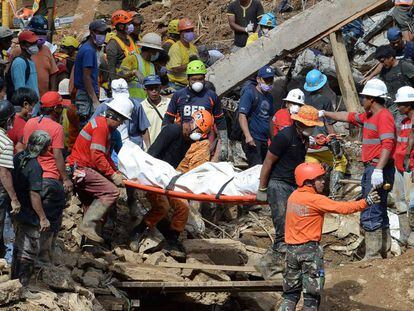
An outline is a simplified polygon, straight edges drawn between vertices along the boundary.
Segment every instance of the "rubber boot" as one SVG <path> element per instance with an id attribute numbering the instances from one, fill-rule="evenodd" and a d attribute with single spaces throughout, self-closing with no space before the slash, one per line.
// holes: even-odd
<path id="1" fill-rule="evenodd" d="M 186 254 L 183 246 L 179 240 L 180 232 L 170 229 L 170 230 L 165 236 L 166 240 L 166 244 L 164 248 L 164 251 L 178 261 L 184 261 L 185 263 L 186 255 Z"/>
<path id="2" fill-rule="evenodd" d="M 20 283 L 24 286 L 22 287 L 27 287 L 30 281 L 34 268 L 34 263 L 31 261 L 26 260 L 22 259 L 16 259 L 13 261 L 11 278 L 14 279 L 19 279 Z"/>
<path id="3" fill-rule="evenodd" d="M 104 239 L 96 233 L 97 224 L 102 218 L 106 213 L 110 207 L 109 205 L 102 203 L 99 199 L 95 199 L 89 207 L 86 213 L 83 218 L 82 222 L 79 227 L 78 231 L 89 239 L 95 242 L 99 243 L 103 243 Z"/>
<path id="4" fill-rule="evenodd" d="M 390 229 L 388 228 L 383 228 L 382 231 L 382 241 L 381 254 L 382 258 L 387 258 L 387 255 L 388 253 L 391 249 L 391 238 Z"/>
<path id="5" fill-rule="evenodd" d="M 340 179 L 344 179 L 344 175 L 345 176 L 343 172 L 332 170 L 330 177 L 329 189 L 331 198 L 335 198 L 337 196 L 342 185 L 339 182 Z"/>
<path id="6" fill-rule="evenodd" d="M 382 248 L 382 230 L 381 228 L 374 231 L 365 231 L 365 255 L 363 259 L 363 260 L 374 259 L 382 258 L 381 254 Z"/>
<path id="7" fill-rule="evenodd" d="M 270 247 L 260 261 L 260 264 L 255 267 L 262 275 L 265 280 L 269 280 L 274 279 L 280 277 L 281 273 L 283 272 L 285 259 L 285 253 L 280 253 L 276 251 L 271 247 Z"/>
<path id="8" fill-rule="evenodd" d="M 138 252 L 142 241 L 147 235 L 149 229 L 144 220 L 139 225 L 134 228 L 131 234 L 131 236 L 130 249 L 135 252 Z"/>
<path id="9" fill-rule="evenodd" d="M 53 264 L 53 257 L 57 233 L 50 231 L 40 232 L 39 245 L 39 251 L 36 262 L 35 264 L 37 268 L 39 268 Z"/>
<path id="10" fill-rule="evenodd" d="M 296 309 L 296 305 L 297 303 L 286 299 L 285 298 L 280 306 L 278 311 L 295 311 Z"/>

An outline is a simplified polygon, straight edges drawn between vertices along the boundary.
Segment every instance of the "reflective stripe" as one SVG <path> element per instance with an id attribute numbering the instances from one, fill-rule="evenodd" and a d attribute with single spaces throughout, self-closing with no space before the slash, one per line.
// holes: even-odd
<path id="1" fill-rule="evenodd" d="M 387 133 L 380 135 L 380 139 L 382 140 L 389 139 L 395 139 L 395 137 L 394 133 Z"/>
<path id="2" fill-rule="evenodd" d="M 381 143 L 380 139 L 363 139 L 362 143 L 364 144 L 373 145 L 379 144 Z"/>
<path id="3" fill-rule="evenodd" d="M 410 129 L 412 128 L 412 124 L 411 123 L 409 124 L 404 124 L 401 126 L 401 130 Z"/>
<path id="4" fill-rule="evenodd" d="M 97 124 L 95 119 L 93 119 L 90 121 L 93 129 L 97 128 Z"/>
<path id="5" fill-rule="evenodd" d="M 355 118 L 356 122 L 362 125 L 363 124 L 361 120 L 360 119 L 358 114 L 355 114 Z"/>
<path id="6" fill-rule="evenodd" d="M 409 140 L 409 138 L 407 137 L 397 137 L 397 141 L 403 143 L 407 143 Z"/>
<path id="7" fill-rule="evenodd" d="M 92 143 L 90 147 L 90 149 L 93 149 L 101 151 L 105 153 L 106 153 L 106 148 L 102 145 L 94 143 Z"/>
<path id="8" fill-rule="evenodd" d="M 369 123 L 364 123 L 363 127 L 367 129 L 374 130 L 372 131 L 377 131 L 377 126 L 375 124 Z"/>
<path id="9" fill-rule="evenodd" d="M 82 130 L 80 133 L 80 135 L 84 138 L 89 141 L 91 141 L 92 138 L 91 135 L 89 135 L 86 131 Z"/>

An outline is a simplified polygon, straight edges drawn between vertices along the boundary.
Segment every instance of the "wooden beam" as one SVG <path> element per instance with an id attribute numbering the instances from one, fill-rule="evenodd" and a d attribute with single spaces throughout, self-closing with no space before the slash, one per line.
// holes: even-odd
<path id="1" fill-rule="evenodd" d="M 148 290 L 159 291 L 164 293 L 179 292 L 268 292 L 283 291 L 282 280 L 273 280 L 271 281 L 221 281 L 199 282 L 123 282 L 115 283 L 114 286 L 125 289 Z"/>
<path id="2" fill-rule="evenodd" d="M 159 266 L 169 268 L 179 268 L 183 269 L 202 270 L 217 270 L 222 271 L 243 272 L 257 272 L 257 271 L 254 266 L 239 266 L 217 265 L 200 264 L 188 263 L 173 263 L 161 262 L 160 261 Z"/>
<path id="3" fill-rule="evenodd" d="M 360 111 L 361 107 L 359 98 L 354 81 L 343 37 L 341 30 L 336 32 L 332 33 L 329 36 L 333 52 L 335 65 L 338 81 L 343 98 L 344 102 L 348 112 L 356 112 Z"/>

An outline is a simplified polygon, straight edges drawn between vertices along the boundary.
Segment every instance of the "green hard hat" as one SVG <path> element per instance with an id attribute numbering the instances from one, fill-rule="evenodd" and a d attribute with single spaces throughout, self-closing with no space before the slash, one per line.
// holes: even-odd
<path id="1" fill-rule="evenodd" d="M 197 75 L 201 74 L 205 75 L 207 72 L 207 70 L 205 64 L 200 60 L 193 60 L 195 61 L 191 61 L 187 66 L 186 74 L 189 75 Z"/>

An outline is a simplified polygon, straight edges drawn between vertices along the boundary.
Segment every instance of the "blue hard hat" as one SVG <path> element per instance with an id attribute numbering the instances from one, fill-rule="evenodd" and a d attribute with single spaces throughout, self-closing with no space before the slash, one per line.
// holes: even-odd
<path id="1" fill-rule="evenodd" d="M 274 28 L 277 26 L 277 22 L 276 17 L 273 13 L 265 13 L 261 18 L 258 24 L 266 27 L 270 27 Z"/>
<path id="2" fill-rule="evenodd" d="M 144 83 L 143 81 L 144 86 L 157 85 L 162 85 L 160 77 L 157 75 L 150 75 L 146 77 L 145 76 Z"/>
<path id="3" fill-rule="evenodd" d="M 37 15 L 33 16 L 27 26 L 27 29 L 39 35 L 43 35 L 47 34 L 48 30 L 48 22 L 46 18 L 44 16 L 40 15 Z"/>
<path id="4" fill-rule="evenodd" d="M 257 76 L 265 79 L 268 78 L 270 78 L 275 76 L 275 70 L 270 66 L 265 66 L 261 68 L 260 69 Z"/>
<path id="5" fill-rule="evenodd" d="M 402 37 L 402 33 L 400 29 L 397 27 L 392 27 L 387 30 L 387 39 L 390 41 L 394 41 L 398 40 Z"/>
<path id="6" fill-rule="evenodd" d="M 312 92 L 320 89 L 326 84 L 327 80 L 327 76 L 322 73 L 318 70 L 316 69 L 312 69 L 314 70 L 309 71 L 306 76 L 306 82 L 304 85 L 304 89 L 309 92 Z"/>

